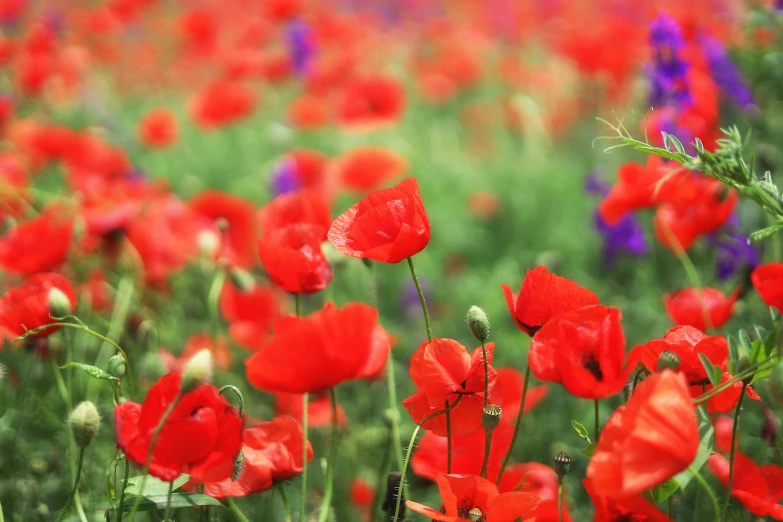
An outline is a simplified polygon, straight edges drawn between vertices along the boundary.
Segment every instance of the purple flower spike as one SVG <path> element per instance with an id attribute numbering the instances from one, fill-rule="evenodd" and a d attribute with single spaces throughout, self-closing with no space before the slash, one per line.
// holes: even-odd
<path id="1" fill-rule="evenodd" d="M 271 178 L 272 190 L 275 195 L 279 195 L 294 191 L 299 188 L 299 182 L 296 170 L 296 163 L 291 157 L 284 157 L 274 168 Z"/>
<path id="2" fill-rule="evenodd" d="M 738 106 L 743 109 L 750 108 L 755 106 L 755 101 L 752 92 L 743 79 L 739 71 L 732 62 L 725 47 L 717 39 L 710 37 L 703 37 L 702 43 L 711 73 L 715 81 L 726 95 Z"/>
<path id="3" fill-rule="evenodd" d="M 628 215 L 614 225 L 610 225 L 604 221 L 596 210 L 594 217 L 594 225 L 604 241 L 603 254 L 603 261 L 606 266 L 611 265 L 622 251 L 637 257 L 645 256 L 649 251 L 649 246 L 645 237 L 643 228 L 637 216 L 632 214 Z"/>
<path id="4" fill-rule="evenodd" d="M 299 75 L 304 75 L 308 72 L 310 63 L 315 52 L 315 43 L 313 31 L 306 23 L 297 20 L 290 23 L 287 29 L 287 39 L 290 55 L 293 62 L 294 68 Z"/>
<path id="5" fill-rule="evenodd" d="M 686 76 L 689 65 L 679 55 L 685 44 L 680 26 L 675 20 L 664 13 L 660 13 L 657 19 L 650 24 L 650 44 L 653 48 L 654 58 L 653 62 L 648 69 L 648 74 L 650 78 L 650 104 L 658 109 L 666 106 L 677 107 L 689 105 L 691 100 L 686 81 Z"/>

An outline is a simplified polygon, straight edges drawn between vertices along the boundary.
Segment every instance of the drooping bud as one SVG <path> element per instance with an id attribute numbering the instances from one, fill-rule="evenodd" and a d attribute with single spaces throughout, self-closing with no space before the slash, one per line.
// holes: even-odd
<path id="1" fill-rule="evenodd" d="M 192 391 L 202 384 L 211 382 L 213 369 L 212 353 L 207 349 L 202 349 L 189 359 L 184 368 L 182 374 L 182 382 L 181 389 L 183 394 Z"/>
<path id="2" fill-rule="evenodd" d="M 72 305 L 68 297 L 62 291 L 57 288 L 50 288 L 48 295 L 48 303 L 51 316 L 57 318 L 65 316 L 70 314 Z"/>
<path id="3" fill-rule="evenodd" d="M 89 401 L 85 401 L 77 405 L 70 415 L 69 422 L 73 436 L 77 443 L 82 448 L 86 448 L 93 440 L 100 426 L 100 417 L 94 404 Z"/>
<path id="4" fill-rule="evenodd" d="M 120 354 L 116 354 L 110 358 L 108 362 L 107 369 L 109 374 L 119 379 L 123 378 L 127 370 L 125 360 Z"/>
<path id="5" fill-rule="evenodd" d="M 484 515 L 484 514 L 480 508 L 475 507 L 471 509 L 468 513 L 469 520 L 476 522 L 481 521 Z"/>
<path id="6" fill-rule="evenodd" d="M 234 482 L 238 479 L 244 467 L 244 454 L 240 451 L 237 455 L 234 464 L 234 469 L 231 477 L 231 481 Z"/>
<path id="7" fill-rule="evenodd" d="M 772 368 L 768 383 L 768 389 L 770 397 L 779 405 L 783 405 L 783 361 L 779 362 Z"/>
<path id="8" fill-rule="evenodd" d="M 381 509 L 387 514 L 387 519 L 392 520 L 395 516 L 395 507 L 397 503 L 397 496 L 400 495 L 399 504 L 399 510 L 396 514 L 398 520 L 405 520 L 405 504 L 404 492 L 401 487 L 401 482 L 402 476 L 400 472 L 390 472 L 387 476 L 387 484 L 386 495 Z"/>
<path id="9" fill-rule="evenodd" d="M 471 306 L 467 313 L 466 321 L 470 330 L 479 342 L 484 342 L 488 339 L 490 330 L 490 324 L 486 313 L 480 308 L 476 306 Z"/>
<path id="10" fill-rule="evenodd" d="M 228 271 L 228 275 L 233 285 L 242 292 L 249 292 L 254 288 L 255 282 L 251 274 L 241 268 L 235 267 L 231 267 Z"/>
<path id="11" fill-rule="evenodd" d="M 567 453 L 563 452 L 558 452 L 553 458 L 553 467 L 558 477 L 559 482 L 563 483 L 562 482 L 565 476 L 569 471 L 570 467 L 571 459 Z"/>
<path id="12" fill-rule="evenodd" d="M 500 422 L 502 414 L 502 410 L 500 406 L 493 404 L 489 404 L 483 408 L 482 421 L 483 427 L 487 432 L 491 432 L 496 429 Z"/>
<path id="13" fill-rule="evenodd" d="M 659 356 L 656 365 L 656 372 L 662 372 L 667 369 L 674 371 L 680 367 L 681 361 L 680 357 L 674 352 L 667 350 L 663 350 Z"/>
<path id="14" fill-rule="evenodd" d="M 221 238 L 215 232 L 208 230 L 202 230 L 197 236 L 197 244 L 202 257 L 212 259 L 220 247 Z"/>

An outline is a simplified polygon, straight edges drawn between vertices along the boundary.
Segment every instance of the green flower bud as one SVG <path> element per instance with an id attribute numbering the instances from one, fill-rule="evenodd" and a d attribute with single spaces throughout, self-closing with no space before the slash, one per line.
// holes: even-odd
<path id="1" fill-rule="evenodd" d="M 500 406 L 494 404 L 490 404 L 483 408 L 482 423 L 484 428 L 487 432 L 491 432 L 496 429 L 500 422 L 502 414 L 502 410 Z"/>
<path id="2" fill-rule="evenodd" d="M 678 369 L 681 363 L 681 359 L 677 354 L 673 352 L 668 350 L 663 350 L 659 356 L 656 365 L 656 372 L 662 372 L 667 369 L 674 371 Z"/>
<path id="3" fill-rule="evenodd" d="M 484 342 L 488 339 L 490 330 L 490 324 L 486 313 L 480 308 L 476 306 L 471 306 L 467 313 L 466 321 L 470 330 L 479 342 Z"/>
<path id="4" fill-rule="evenodd" d="M 50 288 L 48 295 L 48 303 L 51 316 L 58 318 L 71 314 L 71 302 L 64 292 L 63 292 L 57 288 Z"/>
<path id="5" fill-rule="evenodd" d="M 100 426 L 100 417 L 94 404 L 89 401 L 83 401 L 72 412 L 69 418 L 69 423 L 73 436 L 77 443 L 81 448 L 85 448 L 91 443 L 97 432 Z"/>
<path id="6" fill-rule="evenodd" d="M 558 477 L 559 483 L 563 481 L 564 477 L 569 471 L 570 467 L 571 459 L 565 452 L 558 452 L 553 458 L 553 467 Z"/>
<path id="7" fill-rule="evenodd" d="M 119 379 L 123 378 L 126 372 L 126 364 L 124 359 L 121 355 L 117 354 L 109 359 L 107 367 L 108 373 L 113 376 Z"/>
<path id="8" fill-rule="evenodd" d="M 182 393 L 188 393 L 192 391 L 202 384 L 211 382 L 213 369 L 212 353 L 207 349 L 202 349 L 193 356 L 186 364 L 182 373 L 182 385 L 181 387 Z"/>

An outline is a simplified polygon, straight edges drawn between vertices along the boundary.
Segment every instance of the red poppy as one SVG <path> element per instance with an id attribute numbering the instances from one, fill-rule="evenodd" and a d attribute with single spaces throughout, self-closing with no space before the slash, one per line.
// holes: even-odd
<path id="1" fill-rule="evenodd" d="M 17 216 L 21 216 L 24 205 L 24 201 L 28 198 L 27 184 L 27 175 L 20 155 L 10 151 L 0 152 L 0 220 L 6 215 Z"/>
<path id="2" fill-rule="evenodd" d="M 323 233 L 319 235 L 321 240 L 325 240 L 327 232 L 331 224 L 331 214 L 328 203 L 318 192 L 308 189 L 302 189 L 280 195 L 257 211 L 257 221 L 263 233 L 297 223 L 307 223 L 315 225 L 322 229 Z"/>
<path id="3" fill-rule="evenodd" d="M 210 85 L 191 99 L 189 105 L 189 112 L 197 124 L 203 128 L 207 129 L 218 128 L 233 123 L 246 117 L 253 111 L 257 102 L 255 92 L 242 83 L 228 80 L 218 80 Z"/>
<path id="4" fill-rule="evenodd" d="M 502 413 L 504 418 L 511 419 L 515 419 L 518 415 L 521 404 L 524 384 L 522 375 L 518 370 L 508 367 L 504 367 L 496 370 L 498 380 L 503 392 Z M 524 413 L 527 414 L 547 396 L 549 390 L 547 385 L 541 385 L 528 387 L 525 403 Z"/>
<path id="5" fill-rule="evenodd" d="M 666 312 L 672 322 L 676 325 L 688 325 L 703 331 L 709 328 L 718 328 L 727 322 L 732 313 L 734 305 L 740 295 L 741 288 L 737 287 L 728 298 L 724 293 L 714 288 L 686 288 L 663 296 L 663 301 Z"/>
<path id="6" fill-rule="evenodd" d="M 408 169 L 408 164 L 404 157 L 397 153 L 382 147 L 370 146 L 352 148 L 336 161 L 336 168 L 341 185 L 348 190 L 360 193 L 365 193 L 376 190 L 391 180 L 403 175 Z"/>
<path id="7" fill-rule="evenodd" d="M 351 257 L 366 258 L 381 262 L 397 263 L 423 250 L 430 240 L 430 227 L 424 206 L 419 194 L 418 184 L 415 178 L 409 178 L 394 187 L 373 192 L 335 219 L 328 233 L 329 242 L 340 252 Z"/>
<path id="8" fill-rule="evenodd" d="M 377 374 L 385 365 L 389 350 L 389 334 L 377 323 L 378 313 L 376 309 L 368 305 L 353 302 L 339 309 L 332 303 L 327 303 L 324 308 L 305 317 L 282 317 L 276 321 L 274 336 L 264 347 L 246 360 L 248 380 L 256 387 L 271 392 L 306 393 L 317 393 L 347 381 Z"/>
<path id="9" fill-rule="evenodd" d="M 325 154 L 317 151 L 306 149 L 294 149 L 287 155 L 294 161 L 295 173 L 300 188 L 311 188 L 322 192 L 326 187 L 326 172 L 329 159 Z"/>
<path id="10" fill-rule="evenodd" d="M 757 267 L 751 274 L 751 280 L 753 285 L 767 306 L 773 306 L 783 313 L 783 263 L 779 262 L 772 262 Z"/>
<path id="11" fill-rule="evenodd" d="M 113 304 L 113 300 L 110 294 L 111 288 L 107 281 L 104 273 L 100 269 L 91 271 L 86 282 L 82 284 L 79 290 L 79 294 L 82 298 L 86 295 L 90 307 L 94 310 L 99 311 L 111 308 Z"/>
<path id="12" fill-rule="evenodd" d="M 188 473 L 194 481 L 207 483 L 220 481 L 231 476 L 234 469 L 234 461 L 241 448 L 242 438 L 242 421 L 235 410 L 213 385 L 203 384 L 182 396 L 161 430 L 154 448 L 150 468 L 150 474 L 165 481 L 172 481 L 183 473 Z M 165 412 L 180 394 L 181 374 L 174 372 L 163 376 L 149 391 L 143 404 L 122 401 L 115 409 L 115 418 L 118 447 L 122 449 L 130 461 L 139 466 L 145 466 L 152 438 L 157 425 Z"/>
<path id="13" fill-rule="evenodd" d="M 216 190 L 206 190 L 193 197 L 189 203 L 190 208 L 198 215 L 207 219 L 210 226 L 219 228 L 223 239 L 220 252 L 218 257 L 226 258 L 239 267 L 248 268 L 253 264 L 253 241 L 255 237 L 254 224 L 254 209 L 252 204 L 245 199 Z"/>
<path id="14" fill-rule="evenodd" d="M 513 491 L 519 491 L 531 493 L 539 497 L 541 503 L 532 513 L 536 518 L 536 522 L 561 522 L 557 498 L 558 482 L 557 475 L 553 469 L 543 464 L 534 462 L 523 464 L 512 464 L 506 468 L 498 488 L 501 493 Z M 564 522 L 571 522 L 572 519 L 566 505 L 565 492 L 562 509 Z"/>
<path id="15" fill-rule="evenodd" d="M 295 293 L 313 293 L 323 290 L 331 282 L 333 275 L 331 266 L 321 250 L 323 228 L 310 223 L 296 223 L 266 232 L 258 242 L 259 256 L 262 264 L 274 283 L 285 291 Z"/>
<path id="16" fill-rule="evenodd" d="M 287 112 L 288 118 L 293 127 L 303 130 L 315 130 L 324 126 L 329 121 L 329 115 L 326 104 L 323 100 L 315 96 L 305 94 L 293 100 L 288 106 Z"/>
<path id="17" fill-rule="evenodd" d="M 0 299 L 0 341 L 4 336 L 13 337 L 22 335 L 27 331 L 56 321 L 50 316 L 53 312 L 50 305 L 50 296 L 53 291 L 58 291 L 65 295 L 71 304 L 70 311 L 75 310 L 77 299 L 71 284 L 63 275 L 52 273 L 40 273 L 27 278 L 20 286 L 8 290 Z M 46 337 L 58 329 L 50 327 L 34 337 Z"/>
<path id="18" fill-rule="evenodd" d="M 783 506 L 779 502 L 783 496 L 783 468 L 772 464 L 759 466 L 747 456 L 739 452 L 735 452 L 734 459 L 734 469 L 731 494 L 751 513 L 759 518 L 768 516 L 776 520 L 783 520 Z M 725 457 L 716 454 L 710 456 L 707 461 L 707 465 L 711 472 L 720 480 L 724 487 L 728 486 L 730 470 L 730 463 Z"/>
<path id="19" fill-rule="evenodd" d="M 189 336 L 181 353 L 176 357 L 166 350 L 161 349 L 158 353 L 164 366 L 168 372 L 181 372 L 189 360 L 203 349 L 209 350 L 212 356 L 215 368 L 226 371 L 230 368 L 233 357 L 231 350 L 225 338 L 218 336 L 215 340 L 210 333 L 200 333 Z"/>
<path id="20" fill-rule="evenodd" d="M 601 305 L 591 305 L 557 316 L 548 322 L 533 338 L 529 354 L 529 363 L 532 373 L 540 380 L 562 383 L 566 390 L 576 396 L 589 399 L 605 398 L 619 392 L 626 383 L 638 360 L 634 351 L 626 364 L 625 340 L 621 324 L 621 315 L 618 309 Z"/>
<path id="21" fill-rule="evenodd" d="M 143 144 L 150 148 L 161 149 L 168 147 L 176 141 L 178 134 L 177 121 L 171 111 L 165 108 L 158 108 L 152 110 L 145 115 L 139 123 L 138 131 L 139 137 Z"/>
<path id="22" fill-rule="evenodd" d="M 617 224 L 627 213 L 644 208 L 649 208 L 676 198 L 683 185 L 683 181 L 689 176 L 688 172 L 680 168 L 665 164 L 661 158 L 650 156 L 646 165 L 634 163 L 627 163 L 621 166 L 618 171 L 618 182 L 612 188 L 598 208 L 602 219 L 610 224 Z"/>
<path id="23" fill-rule="evenodd" d="M 289 416 L 279 416 L 268 422 L 261 422 L 243 431 L 241 449 L 243 457 L 243 465 L 241 473 L 235 481 L 230 478 L 224 478 L 218 481 L 210 481 L 204 484 L 204 493 L 209 496 L 221 500 L 227 497 L 241 497 L 265 491 L 272 488 L 276 483 L 283 481 L 301 473 L 303 464 L 303 431 L 298 422 Z M 191 491 L 198 489 L 200 481 L 192 479 L 182 487 Z M 308 462 L 312 461 L 313 451 L 308 441 Z"/>
<path id="24" fill-rule="evenodd" d="M 732 435 L 733 429 L 733 419 L 727 415 L 720 415 L 713 421 L 715 448 L 719 451 L 725 453 L 729 453 L 731 448 Z M 739 440 L 735 440 L 735 449 L 739 450 Z"/>
<path id="25" fill-rule="evenodd" d="M 308 425 L 313 428 L 332 426 L 333 418 L 331 408 L 331 403 L 327 392 L 322 392 L 314 394 L 308 398 Z M 293 393 L 275 393 L 276 401 L 276 414 L 281 415 L 287 414 L 295 418 L 298 422 L 302 422 L 303 418 L 303 394 Z M 347 418 L 341 405 L 338 402 L 337 409 L 337 419 L 338 425 L 343 426 L 347 423 Z"/>
<path id="26" fill-rule="evenodd" d="M 376 493 L 374 488 L 370 483 L 363 479 L 357 477 L 352 480 L 350 487 L 351 500 L 354 506 L 361 511 L 363 519 L 367 520 L 371 518 L 371 514 L 370 512 Z"/>
<path id="27" fill-rule="evenodd" d="M 216 18 L 216 14 L 205 9 L 196 8 L 186 12 L 181 15 L 178 20 L 178 28 L 181 36 L 183 48 L 186 52 L 198 54 L 206 54 L 214 50 L 217 43 L 219 28 Z"/>
<path id="28" fill-rule="evenodd" d="M 558 315 L 589 305 L 597 304 L 600 300 L 594 293 L 565 278 L 550 273 L 545 266 L 538 266 L 532 270 L 528 270 L 522 284 L 518 295 L 514 295 L 508 285 L 501 285 L 505 295 L 508 307 L 517 326 L 531 336 L 535 335 L 549 320 Z"/>
<path id="29" fill-rule="evenodd" d="M 598 493 L 591 480 L 588 478 L 581 481 L 591 498 L 596 509 L 593 522 L 618 522 L 626 520 L 636 522 L 672 522 L 672 520 L 647 500 L 640 494 L 629 495 L 618 498 L 612 498 Z"/>
<path id="30" fill-rule="evenodd" d="M 452 404 L 461 394 L 462 398 L 458 405 L 450 410 L 451 432 L 454 436 L 465 437 L 470 436 L 481 429 L 485 386 L 483 353 L 481 348 L 475 349 L 471 355 L 463 345 L 451 339 L 437 338 L 431 343 L 424 341 L 411 358 L 410 367 L 411 380 L 419 388 L 415 393 L 404 400 L 403 405 L 417 424 L 428 415 L 444 408 L 447 401 Z M 489 382 L 488 387 L 490 395 L 489 402 L 495 404 L 501 404 L 502 393 L 497 381 L 497 374 L 490 366 L 488 370 Z M 422 428 L 433 431 L 437 435 L 443 436 L 447 435 L 445 415 L 438 415 L 424 424 Z M 486 343 L 488 364 L 491 365 L 494 343 Z"/>
<path id="31" fill-rule="evenodd" d="M 699 442 L 699 435 L 695 409 L 684 376 L 670 371 L 665 371 L 648 378 L 639 384 L 626 405 L 619 408 L 614 412 L 602 431 L 595 450 L 587 469 L 587 478 L 591 480 L 597 494 L 614 498 L 627 497 L 639 494 L 661 483 L 687 468 L 695 458 Z"/>
<path id="32" fill-rule="evenodd" d="M 532 514 L 539 504 L 539 500 L 536 495 L 525 492 L 498 493 L 498 487 L 493 483 L 476 475 L 440 475 L 437 480 L 438 486 L 445 510 L 445 514 L 439 511 L 409 500 L 406 504 L 412 510 L 427 516 L 433 520 L 443 522 L 455 522 L 475 520 L 474 516 L 480 514 L 481 519 L 487 522 L 510 522 L 521 518 L 522 522 L 535 520 Z"/>
<path id="33" fill-rule="evenodd" d="M 714 364 L 720 366 L 728 358 L 728 342 L 723 336 L 706 336 L 702 331 L 690 326 L 684 325 L 671 328 L 661 340 L 653 340 L 638 347 L 640 359 L 649 372 L 656 372 L 658 359 L 663 351 L 672 352 L 678 356 L 680 364 L 675 372 L 684 374 L 689 385 L 695 385 L 703 383 L 709 379 L 698 355 L 703 355 Z"/>
<path id="34" fill-rule="evenodd" d="M 371 127 L 398 122 L 401 117 L 405 104 L 405 94 L 403 88 L 396 79 L 381 75 L 374 75 L 353 80 L 347 83 L 343 90 L 339 104 L 338 115 L 340 123 L 347 127 Z"/>
<path id="35" fill-rule="evenodd" d="M 227 282 L 223 287 L 220 300 L 220 307 L 222 315 L 229 324 L 228 333 L 231 340 L 246 349 L 255 350 L 262 348 L 268 339 L 274 321 L 279 315 L 281 311 L 280 297 L 275 289 L 256 284 L 249 289 L 244 291 L 237 288 L 231 282 Z"/>
<path id="36" fill-rule="evenodd" d="M 707 400 L 707 409 L 708 413 L 725 413 L 734 409 L 738 403 L 742 392 L 743 382 L 737 382 L 728 388 Z M 702 385 L 691 386 L 691 396 L 695 398 L 711 391 L 715 388 L 711 383 L 708 382 Z M 727 370 L 728 363 L 725 361 L 721 364 L 722 370 L 722 376 L 719 385 L 730 381 L 733 377 Z M 746 386 L 745 391 L 747 397 L 753 400 L 760 401 L 760 397 L 751 386 Z"/>
<path id="37" fill-rule="evenodd" d="M 73 220 L 55 207 L 49 207 L 39 216 L 13 227 L 4 237 L 0 237 L 0 266 L 7 271 L 25 275 L 30 275 L 55 269 L 65 262 L 70 247 L 73 234 Z"/>

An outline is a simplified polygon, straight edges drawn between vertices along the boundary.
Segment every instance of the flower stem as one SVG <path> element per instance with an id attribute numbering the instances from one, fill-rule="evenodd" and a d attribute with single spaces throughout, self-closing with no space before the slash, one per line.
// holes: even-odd
<path id="1" fill-rule="evenodd" d="M 561 522 L 564 520 L 562 507 L 563 485 L 562 481 L 558 481 L 557 503 L 558 502 L 557 508 L 559 520 Z"/>
<path id="2" fill-rule="evenodd" d="M 485 435 L 484 456 L 480 473 L 481 477 L 486 479 L 488 472 L 488 467 L 489 459 L 491 451 L 492 439 L 492 431 L 488 430 L 485 430 Z"/>
<path id="3" fill-rule="evenodd" d="M 122 522 L 124 509 L 125 495 L 125 490 L 127 486 L 127 482 L 129 477 L 130 466 L 130 462 L 125 455 L 125 465 L 123 487 L 120 496 L 118 509 L 117 516 L 117 522 Z"/>
<path id="4" fill-rule="evenodd" d="M 599 400 L 595 398 L 594 403 L 594 429 L 595 439 L 596 444 L 600 436 L 599 405 Z"/>
<path id="5" fill-rule="evenodd" d="M 448 398 L 445 402 L 445 408 L 444 408 L 446 424 L 447 451 L 447 473 L 450 474 L 452 469 L 452 446 L 451 427 L 451 423 L 449 403 Z"/>
<path id="6" fill-rule="evenodd" d="M 672 495 L 668 497 L 667 508 L 667 515 L 671 520 L 673 517 L 673 495 Z"/>
<path id="7" fill-rule="evenodd" d="M 302 417 L 303 439 L 302 481 L 301 490 L 301 495 L 299 521 L 304 522 L 306 517 L 307 492 L 308 470 L 308 446 L 309 428 L 308 424 L 309 396 L 308 392 L 302 395 Z M 294 293 L 295 311 L 295 315 L 300 317 L 300 293 Z"/>
<path id="8" fill-rule="evenodd" d="M 411 274 L 418 293 L 421 304 L 424 317 L 428 340 L 432 343 L 433 338 L 430 320 L 425 298 L 411 257 L 408 257 L 407 259 Z"/>
<path id="9" fill-rule="evenodd" d="M 228 497 L 226 500 L 226 504 L 232 516 L 236 522 L 250 522 L 241 511 L 236 504 L 232 497 Z"/>
<path id="10" fill-rule="evenodd" d="M 481 478 L 487 478 L 488 468 L 488 464 L 491 450 L 492 434 L 492 430 L 485 429 L 485 435 L 484 456 L 480 473 Z M 488 371 L 489 366 L 486 347 L 483 340 L 481 344 L 483 358 L 484 374 L 484 399 L 483 403 L 485 409 L 488 405 L 489 397 L 489 392 L 488 388 L 489 384 Z"/>
<path id="11" fill-rule="evenodd" d="M 338 443 L 339 429 L 337 410 L 337 402 L 335 388 L 333 387 L 329 389 L 332 418 L 332 439 L 330 443 L 330 449 L 324 493 L 323 499 L 319 515 L 318 522 L 326 522 L 329 518 L 329 514 L 333 495 L 334 477 L 334 469 L 336 464 Z"/>
<path id="12" fill-rule="evenodd" d="M 729 475 L 725 494 L 722 520 L 726 520 L 733 482 L 734 472 L 735 450 L 740 413 L 747 386 L 746 380 L 743 384 L 736 408 L 732 432 L 730 455 L 729 463 L 730 461 Z"/>
<path id="13" fill-rule="evenodd" d="M 463 395 L 458 395 L 457 399 L 446 409 L 435 412 L 422 419 L 416 426 L 411 437 L 406 453 L 401 473 L 399 489 L 404 488 L 406 474 L 412 451 L 417 435 L 423 424 L 427 422 L 438 415 L 443 414 L 457 406 L 461 401 Z M 391 518 L 391 522 L 398 522 L 398 517 L 402 495 L 400 495 L 399 490 L 396 498 L 395 507 L 393 512 L 390 516 Z"/>
<path id="14" fill-rule="evenodd" d="M 57 518 L 57 522 L 59 522 L 67 511 L 70 506 L 71 502 L 76 496 L 78 493 L 78 488 L 80 480 L 81 473 L 83 465 L 83 461 L 85 449 L 84 447 L 80 447 L 79 452 L 76 471 L 75 480 L 74 484 L 73 489 L 66 503 L 66 504 L 60 512 Z"/>
<path id="15" fill-rule="evenodd" d="M 701 476 L 697 470 L 690 465 L 687 469 L 691 472 L 691 473 L 697 480 L 702 488 L 708 495 L 711 501 L 713 507 L 714 519 L 715 522 L 719 522 L 720 518 L 720 509 L 716 497 L 714 493 L 707 483 L 705 479 Z"/>
<path id="16" fill-rule="evenodd" d="M 768 369 L 772 366 L 761 368 L 762 365 L 768 362 L 774 362 L 782 356 L 779 353 L 750 366 L 747 370 L 735 376 L 731 379 L 694 399 L 694 404 L 698 406 L 731 387 L 736 383 L 744 380 L 758 373 Z"/>
<path id="17" fill-rule="evenodd" d="M 291 512 L 289 504 L 287 495 L 284 488 L 282 483 L 278 488 L 282 500 L 284 511 L 285 522 L 292 522 Z"/>
<path id="18" fill-rule="evenodd" d="M 504 458 L 496 480 L 496 484 L 500 484 L 504 471 L 510 459 L 515 442 L 519 434 L 521 424 L 524 413 L 527 392 L 528 390 L 530 375 L 530 368 L 528 364 L 525 375 L 523 387 L 521 403 L 510 445 L 508 450 Z"/>
<path id="19" fill-rule="evenodd" d="M 171 511 L 171 502 L 173 491 L 174 482 L 172 480 L 169 484 L 167 496 L 167 500 L 164 517 L 164 521 L 168 521 Z"/>
<path id="20" fill-rule="evenodd" d="M 397 400 L 396 385 L 393 353 L 389 350 L 387 365 L 387 379 L 388 395 L 390 415 L 390 423 L 392 435 L 392 440 L 393 448 L 398 468 L 396 469 L 401 469 L 403 460 L 402 448 L 400 442 L 399 419 L 399 415 L 397 407 Z"/>
<path id="21" fill-rule="evenodd" d="M 399 439 L 395 439 L 393 430 L 391 426 L 389 426 L 386 445 L 378 472 L 378 476 L 376 486 L 376 493 L 373 498 L 370 511 L 370 521 L 375 522 L 378 509 L 378 503 L 380 499 L 380 495 L 379 492 L 381 492 L 387 475 L 390 463 L 392 450 L 391 446 L 394 445 L 399 446 Z M 400 463 L 400 470 L 402 467 L 402 463 Z"/>

